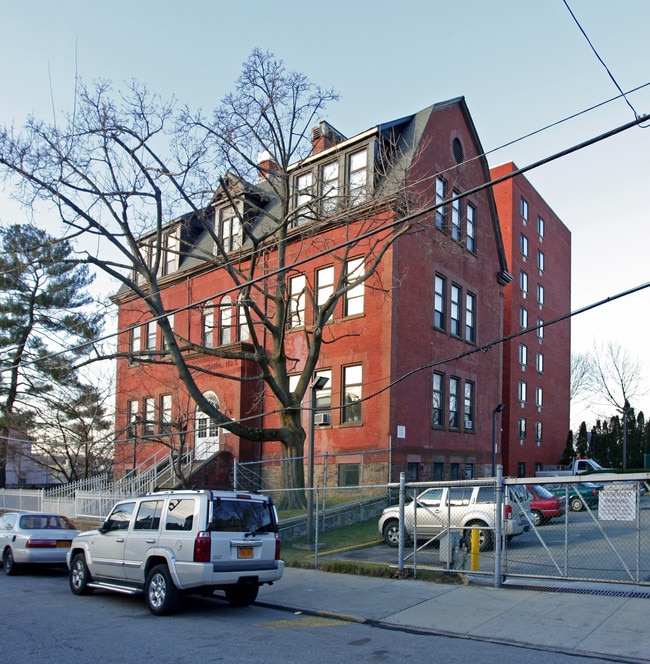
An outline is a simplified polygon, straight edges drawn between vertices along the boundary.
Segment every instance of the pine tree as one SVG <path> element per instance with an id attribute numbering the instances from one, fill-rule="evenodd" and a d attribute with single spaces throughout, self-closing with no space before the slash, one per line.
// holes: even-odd
<path id="1" fill-rule="evenodd" d="M 68 241 L 58 240 L 31 224 L 15 225 L 0 229 L 0 370 L 0 486 L 5 487 L 9 432 L 15 419 L 30 411 L 41 396 L 51 392 L 54 386 L 75 382 L 75 360 L 88 354 L 91 342 L 97 337 L 101 327 L 101 317 L 89 310 L 93 300 L 87 291 L 93 280 L 86 266 L 79 266 L 74 259 L 73 248 Z"/>

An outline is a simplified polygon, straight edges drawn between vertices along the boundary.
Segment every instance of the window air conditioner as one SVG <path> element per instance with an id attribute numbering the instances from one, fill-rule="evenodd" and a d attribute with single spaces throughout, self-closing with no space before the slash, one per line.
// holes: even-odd
<path id="1" fill-rule="evenodd" d="M 330 413 L 325 413 L 319 412 L 321 413 L 315 413 L 314 417 L 314 421 L 315 425 L 330 425 Z"/>

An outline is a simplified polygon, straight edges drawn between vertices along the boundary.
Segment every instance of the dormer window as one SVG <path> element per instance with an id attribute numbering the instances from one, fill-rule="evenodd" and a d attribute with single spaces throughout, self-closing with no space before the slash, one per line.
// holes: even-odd
<path id="1" fill-rule="evenodd" d="M 217 211 L 217 215 L 219 219 L 219 236 L 222 242 L 223 248 L 226 253 L 240 249 L 242 245 L 242 235 L 240 219 L 235 211 L 231 208 L 225 208 Z"/>
<path id="2" fill-rule="evenodd" d="M 331 214 L 335 212 L 338 206 L 339 192 L 339 163 L 336 161 L 324 165 L 321 170 L 321 183 L 322 209 L 324 214 Z"/>
<path id="3" fill-rule="evenodd" d="M 313 216 L 311 208 L 314 196 L 313 185 L 313 173 L 310 171 L 297 176 L 295 182 L 295 199 L 296 217 L 294 223 L 295 225 L 308 222 Z"/>
<path id="4" fill-rule="evenodd" d="M 352 206 L 357 205 L 365 201 L 367 196 L 367 186 L 368 178 L 367 167 L 368 157 L 367 148 L 353 153 L 349 157 L 349 204 Z"/>

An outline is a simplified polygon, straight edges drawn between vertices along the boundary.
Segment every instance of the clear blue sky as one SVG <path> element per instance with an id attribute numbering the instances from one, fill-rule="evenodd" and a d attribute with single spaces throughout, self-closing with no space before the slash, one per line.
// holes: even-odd
<path id="1" fill-rule="evenodd" d="M 119 84 L 135 77 L 165 97 L 172 95 L 194 107 L 212 108 L 227 93 L 253 47 L 267 49 L 320 85 L 334 88 L 343 96 L 325 118 L 348 137 L 382 121 L 407 115 L 435 102 L 464 94 L 486 151 L 490 150 L 619 94 L 561 0 L 391 0 L 330 0 L 326 2 L 241 0 L 237 2 L 146 0 L 70 0 L 17 2 L 0 0 L 0 124 L 22 124 L 29 112 L 48 120 L 72 107 L 75 74 L 88 81 L 103 77 Z M 650 129 L 634 128 L 623 134 L 530 173 L 528 177 L 573 233 L 573 308 L 579 308 L 650 280 L 647 255 L 650 237 L 648 201 Z M 643 0 L 568 0 L 571 7 L 623 91 L 650 83 L 647 50 L 650 3 Z M 573 351 L 586 352 L 596 343 L 618 341 L 645 362 L 650 296 L 650 289 L 573 319 Z M 510 160 L 522 166 L 632 120 L 634 112 L 620 99 L 592 113 L 489 155 L 491 165 Z M 0 190 L 0 222 L 9 223 L 25 219 Z M 650 86 L 628 97 L 639 114 L 650 112 Z M 650 414 L 650 393 L 636 406 Z"/>

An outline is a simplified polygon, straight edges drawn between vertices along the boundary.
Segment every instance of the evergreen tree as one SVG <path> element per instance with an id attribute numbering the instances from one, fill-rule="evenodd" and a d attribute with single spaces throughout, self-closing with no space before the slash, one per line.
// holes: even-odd
<path id="1" fill-rule="evenodd" d="M 560 461 L 561 465 L 566 465 L 570 464 L 575 455 L 573 440 L 573 431 L 569 430 L 567 437 L 566 444 Z"/>
<path id="2" fill-rule="evenodd" d="M 72 245 L 64 240 L 58 240 L 31 224 L 16 225 L 0 229 L 0 372 L 0 487 L 5 487 L 9 432 L 14 420 L 34 407 L 38 399 L 51 391 L 55 385 L 71 384 L 76 380 L 74 366 L 77 359 L 88 354 L 90 349 L 88 343 L 95 339 L 101 328 L 101 318 L 90 310 L 92 299 L 86 290 L 93 280 L 86 266 L 78 266 L 74 260 Z"/>
<path id="3" fill-rule="evenodd" d="M 586 423 L 583 421 L 580 426 L 576 442 L 576 452 L 579 457 L 587 457 L 589 453 L 589 444 L 586 426 Z"/>

